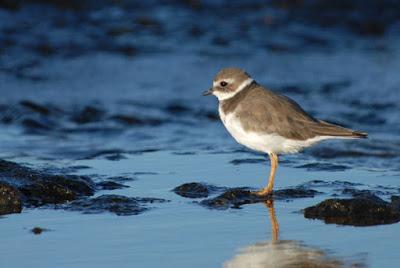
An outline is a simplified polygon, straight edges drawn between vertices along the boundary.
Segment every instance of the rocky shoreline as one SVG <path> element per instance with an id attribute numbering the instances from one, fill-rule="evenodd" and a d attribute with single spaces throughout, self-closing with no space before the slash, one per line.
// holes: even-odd
<path id="1" fill-rule="evenodd" d="M 275 200 L 286 201 L 298 198 L 313 198 L 317 195 L 324 195 L 324 193 L 312 188 L 324 186 L 336 187 L 337 196 L 351 196 L 345 199 L 335 198 L 329 198 L 315 205 L 301 210 L 306 218 L 323 220 L 327 223 L 333 223 L 341 225 L 366 226 L 396 223 L 400 221 L 400 197 L 391 194 L 397 189 L 390 189 L 386 187 L 386 192 L 378 189 L 372 190 L 359 190 L 355 187 L 360 185 L 344 182 L 340 182 L 328 184 L 321 181 L 313 181 L 290 188 L 276 190 L 273 195 L 261 197 L 253 194 L 250 188 L 234 188 L 220 187 L 208 184 L 195 182 L 183 184 L 173 189 L 175 193 L 185 198 L 194 199 L 203 199 L 195 202 L 209 209 L 225 210 L 231 208 L 237 209 L 249 204 L 270 202 Z M 20 213 L 26 208 L 36 208 L 41 207 L 76 211 L 86 214 L 94 214 L 108 212 L 121 216 L 136 215 L 148 210 L 147 204 L 169 202 L 163 198 L 141 197 L 129 197 L 120 195 L 106 194 L 95 197 L 91 197 L 99 191 L 120 189 L 128 186 L 110 180 L 106 180 L 96 183 L 88 176 L 84 176 L 57 174 L 52 174 L 32 169 L 16 163 L 0 159 L 0 215 Z M 390 203 L 377 196 L 379 194 L 391 199 Z"/>
<path id="2" fill-rule="evenodd" d="M 97 197 L 91 198 L 97 191 L 105 189 L 110 190 L 121 188 L 123 185 L 115 182 L 105 181 L 96 184 L 90 177 L 86 176 L 67 175 L 59 174 L 55 175 L 29 168 L 10 161 L 0 160 L 0 215 L 16 213 L 21 213 L 24 208 L 36 208 L 41 207 L 70 210 L 90 214 L 106 212 L 110 212 L 119 215 L 135 215 L 145 211 L 149 208 L 144 204 L 151 203 L 158 203 L 167 202 L 167 200 L 158 198 L 149 198 L 129 197 L 118 195 L 102 195 Z"/>
<path id="3" fill-rule="evenodd" d="M 348 188 L 356 185 L 348 182 L 337 182 L 336 186 L 339 186 L 336 191 L 341 193 L 340 195 L 344 196 L 350 193 L 352 197 L 343 199 L 335 198 L 323 201 L 314 206 L 308 207 L 302 210 L 305 218 L 323 220 L 327 223 L 332 223 L 340 225 L 366 226 L 396 223 L 400 221 L 400 196 L 391 196 L 391 202 L 387 202 L 374 194 L 378 191 L 366 190 L 361 191 L 354 188 Z M 318 195 L 324 195 L 324 193 L 311 188 L 311 186 L 321 186 L 322 181 L 314 181 L 291 188 L 277 190 L 271 195 L 261 197 L 252 193 L 249 188 L 237 188 L 229 189 L 201 183 L 194 182 L 181 185 L 172 190 L 176 193 L 185 198 L 205 198 L 197 203 L 207 208 L 212 209 L 224 210 L 229 208 L 238 209 L 244 205 L 258 203 L 265 203 L 277 200 L 286 201 L 298 198 L 312 198 Z M 216 193 L 220 193 L 218 196 L 210 198 L 207 197 Z M 381 194 L 390 196 L 389 192 L 386 193 L 380 192 Z M 335 186 L 333 182 L 330 187 Z"/>

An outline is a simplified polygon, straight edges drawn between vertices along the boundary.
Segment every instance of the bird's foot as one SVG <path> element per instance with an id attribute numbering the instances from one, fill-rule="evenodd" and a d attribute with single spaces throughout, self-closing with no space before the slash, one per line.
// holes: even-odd
<path id="1" fill-rule="evenodd" d="M 273 195 L 273 191 L 268 189 L 263 189 L 259 191 L 252 192 L 253 194 L 259 197 L 266 197 L 271 196 Z"/>

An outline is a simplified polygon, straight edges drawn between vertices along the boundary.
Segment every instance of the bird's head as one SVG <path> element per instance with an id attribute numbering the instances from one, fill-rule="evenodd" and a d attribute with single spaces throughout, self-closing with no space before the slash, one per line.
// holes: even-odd
<path id="1" fill-rule="evenodd" d="M 213 86 L 208 90 L 203 93 L 203 96 L 211 95 L 215 95 L 218 99 L 220 101 L 228 99 L 232 97 L 252 83 L 254 80 L 246 72 L 241 69 L 232 67 L 230 68 L 225 68 L 219 71 L 215 77 L 213 81 Z"/>

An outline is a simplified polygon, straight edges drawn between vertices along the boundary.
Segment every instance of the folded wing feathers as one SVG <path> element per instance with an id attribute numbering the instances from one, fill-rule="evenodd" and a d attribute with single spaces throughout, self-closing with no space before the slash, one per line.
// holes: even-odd
<path id="1" fill-rule="evenodd" d="M 359 138 L 367 138 L 368 134 L 364 132 L 354 131 L 354 130 L 335 125 L 318 119 L 318 123 L 313 125 L 312 128 L 313 132 L 317 135 L 322 136 L 331 136 L 340 137 Z"/>

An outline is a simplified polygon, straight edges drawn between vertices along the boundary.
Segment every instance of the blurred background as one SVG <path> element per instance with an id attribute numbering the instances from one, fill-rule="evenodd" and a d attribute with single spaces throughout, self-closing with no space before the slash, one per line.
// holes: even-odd
<path id="1" fill-rule="evenodd" d="M 357 165 L 366 168 L 400 171 L 400 118 L 399 114 L 400 86 L 400 45 L 400 2 L 393 0 L 344 0 L 334 1 L 312 0 L 229 1 L 185 0 L 175 1 L 93 0 L 0 0 L 0 113 L 2 158 L 29 155 L 41 158 L 79 159 L 95 156 L 116 159 L 136 150 L 221 151 L 243 150 L 228 135 L 218 120 L 216 99 L 202 97 L 201 92 L 210 86 L 214 75 L 221 67 L 234 66 L 246 69 L 259 83 L 293 98 L 314 116 L 370 133 L 371 138 L 365 143 L 343 143 L 322 145 L 296 158 L 306 161 L 316 158 L 335 159 L 340 170 Z"/>

